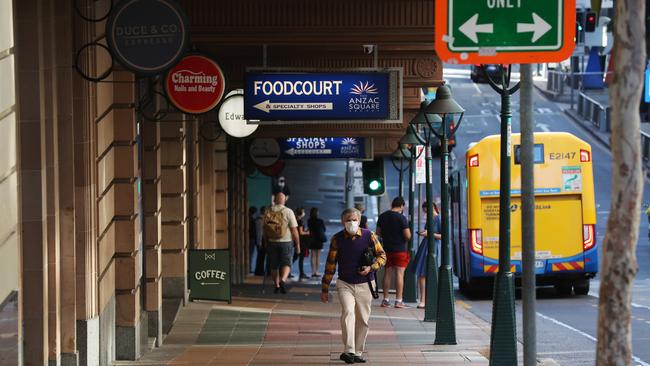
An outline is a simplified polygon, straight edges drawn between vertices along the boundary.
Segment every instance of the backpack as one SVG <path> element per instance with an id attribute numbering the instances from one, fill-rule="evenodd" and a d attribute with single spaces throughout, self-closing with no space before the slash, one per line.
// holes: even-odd
<path id="1" fill-rule="evenodd" d="M 270 208 L 265 212 L 263 220 L 263 229 L 264 235 L 267 239 L 274 240 L 281 239 L 286 235 L 288 228 L 288 223 L 285 219 L 283 214 L 284 208 L 276 211 Z"/>

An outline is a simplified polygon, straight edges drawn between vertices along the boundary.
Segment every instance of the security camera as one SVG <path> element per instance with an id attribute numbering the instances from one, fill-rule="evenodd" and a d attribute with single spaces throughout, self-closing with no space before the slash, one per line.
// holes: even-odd
<path id="1" fill-rule="evenodd" d="M 363 50 L 365 54 L 372 54 L 374 52 L 375 46 L 376 45 L 363 45 Z"/>

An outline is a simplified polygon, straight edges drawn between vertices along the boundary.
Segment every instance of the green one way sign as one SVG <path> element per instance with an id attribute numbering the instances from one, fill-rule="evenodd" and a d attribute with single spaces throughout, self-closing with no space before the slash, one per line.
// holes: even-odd
<path id="1" fill-rule="evenodd" d="M 575 0 L 442 0 L 436 2 L 436 31 L 435 40 L 437 53 L 444 62 L 471 63 L 508 63 L 561 61 L 573 52 L 574 44 Z"/>

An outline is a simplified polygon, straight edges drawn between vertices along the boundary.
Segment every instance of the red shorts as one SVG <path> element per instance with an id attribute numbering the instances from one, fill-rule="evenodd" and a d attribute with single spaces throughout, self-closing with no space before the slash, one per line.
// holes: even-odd
<path id="1" fill-rule="evenodd" d="M 386 252 L 387 258 L 385 268 L 393 267 L 406 268 L 408 265 L 410 258 L 409 252 Z"/>

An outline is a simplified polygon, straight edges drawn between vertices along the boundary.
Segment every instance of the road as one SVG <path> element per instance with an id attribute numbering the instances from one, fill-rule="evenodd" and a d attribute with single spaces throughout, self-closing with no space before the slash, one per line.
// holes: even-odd
<path id="1" fill-rule="evenodd" d="M 551 358 L 563 365 L 593 365 L 595 361 L 598 295 L 598 276 L 592 283 L 590 294 L 585 296 L 558 297 L 553 288 L 538 289 L 537 320 L 538 353 L 540 358 Z M 452 87 L 453 96 L 466 110 L 462 124 L 456 136 L 457 142 L 455 153 L 462 165 L 464 152 L 469 144 L 491 134 L 499 134 L 500 96 L 487 84 L 477 84 L 470 81 L 468 67 L 445 67 L 445 77 Z M 542 94 L 535 90 L 534 99 L 534 113 L 535 131 L 562 131 L 571 133 L 591 144 L 592 148 L 597 210 L 597 243 L 601 244 L 605 233 L 611 200 L 611 154 L 609 149 L 580 127 L 562 111 L 568 106 L 547 100 Z M 650 338 L 650 244 L 648 238 L 648 224 L 644 212 L 640 212 L 642 218 L 637 252 L 639 269 L 634 287 L 632 328 L 633 334 L 633 350 L 636 365 L 650 365 L 650 349 L 647 345 Z M 492 302 L 489 298 L 468 298 L 456 292 L 457 299 L 461 300 L 477 315 L 487 321 L 491 320 Z M 519 133 L 519 93 L 512 97 L 513 120 L 512 133 Z M 518 297 L 517 305 L 518 336 L 521 342 L 521 301 Z M 644 188 L 643 207 L 650 203 L 650 187 L 647 183 Z"/>

